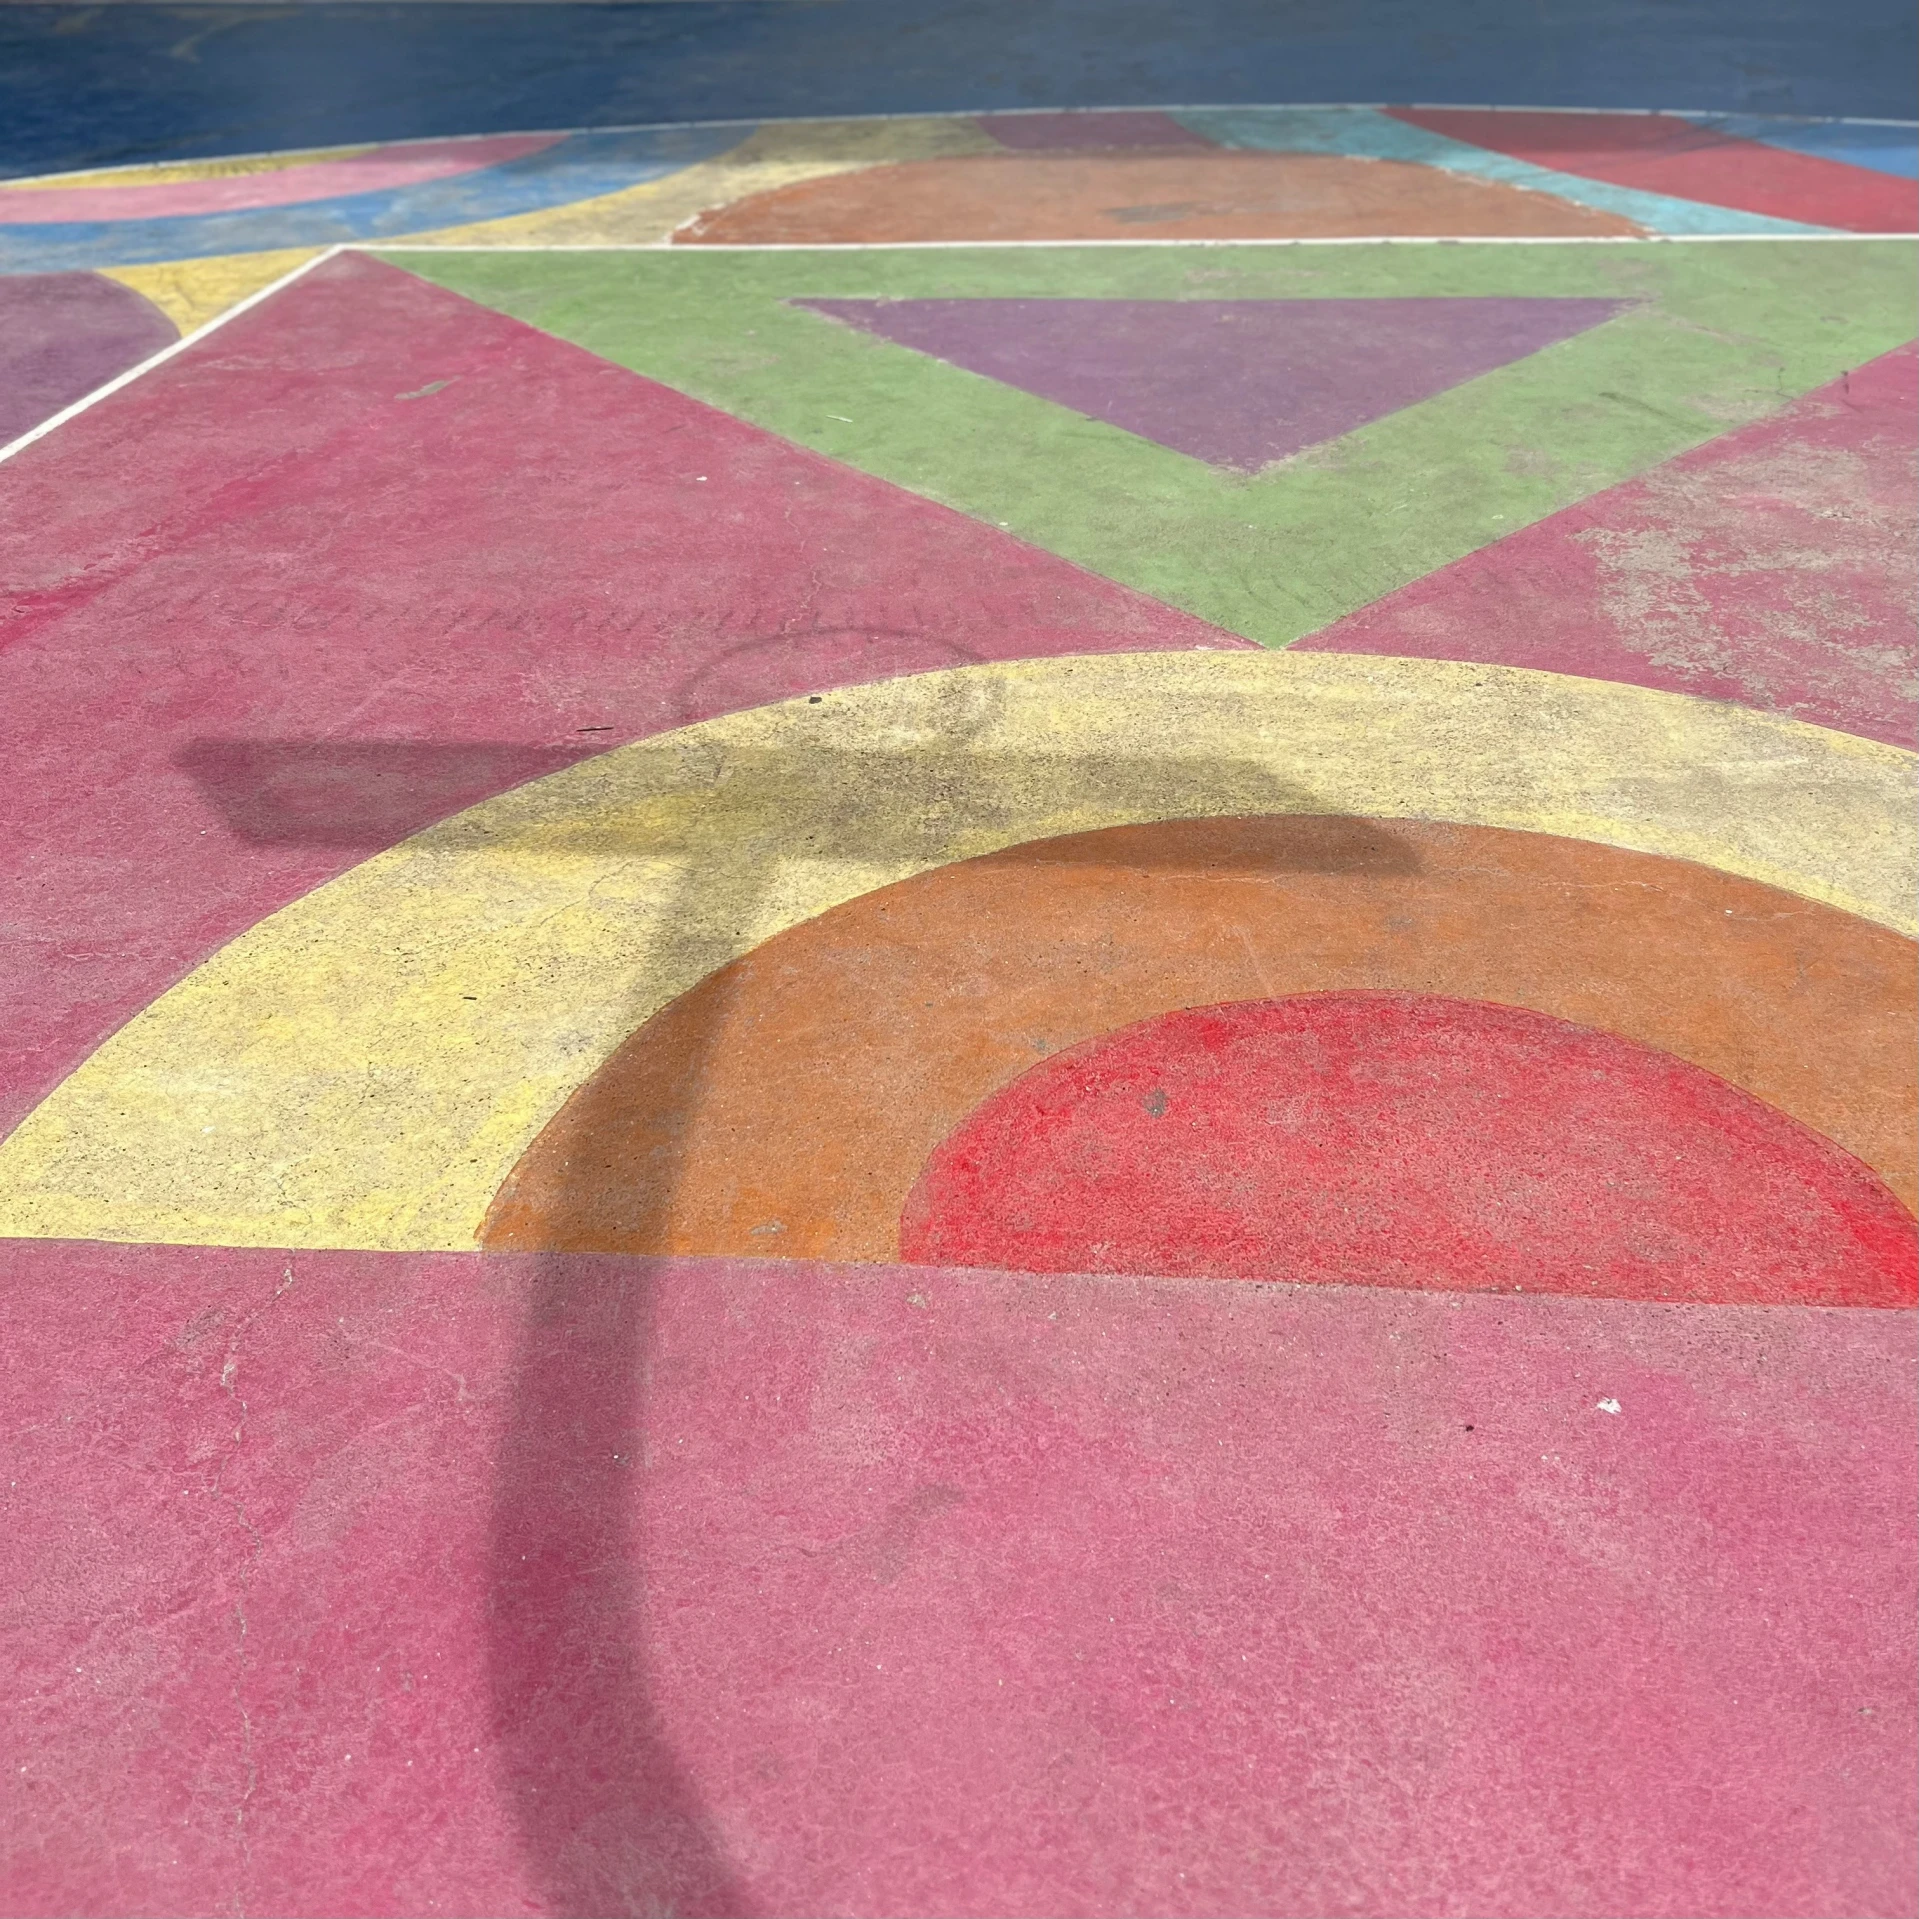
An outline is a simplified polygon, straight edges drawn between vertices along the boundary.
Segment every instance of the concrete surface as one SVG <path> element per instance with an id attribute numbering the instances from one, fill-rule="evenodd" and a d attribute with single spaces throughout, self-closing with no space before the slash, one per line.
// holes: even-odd
<path id="1" fill-rule="evenodd" d="M 9 772 L 0 935 L 0 1269 L 8 1285 L 0 1649 L 16 1736 L 0 1788 L 0 1909 L 25 1914 L 1270 1914 L 1900 1919 L 1913 1911 L 1915 1126 L 1914 128 L 1780 113 L 1900 110 L 1878 17 L 1628 8 L 1404 14 L 718 5 L 0 9 L 18 101 L 0 207 L 0 349 L 17 438 L 0 453 L 0 728 Z M 713 102 L 841 117 L 681 126 Z"/>

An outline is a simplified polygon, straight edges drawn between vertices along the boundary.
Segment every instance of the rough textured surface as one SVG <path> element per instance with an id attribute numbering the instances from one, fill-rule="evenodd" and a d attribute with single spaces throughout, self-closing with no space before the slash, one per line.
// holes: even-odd
<path id="1" fill-rule="evenodd" d="M 697 248 L 541 255 L 418 251 L 395 256 L 410 270 L 789 438 L 1009 530 L 1099 573 L 1265 644 L 1286 644 L 1522 527 L 1750 422 L 1910 341 L 1919 330 L 1910 247 L 1889 242 L 1773 240 L 1585 245 L 1020 247 L 728 252 Z M 1482 299 L 1628 300 L 1619 318 L 1361 427 L 1247 481 L 1046 401 L 822 319 L 796 303 L 807 299 L 1140 300 Z"/>
<path id="2" fill-rule="evenodd" d="M 1189 149 L 1206 147 L 1211 143 L 1167 112 L 1114 110 L 1091 112 L 1082 110 L 1053 113 L 1037 111 L 979 116 L 977 124 L 1002 148 L 1017 152 L 1077 150 Z"/>
<path id="3" fill-rule="evenodd" d="M 1907 1910 L 1912 1870 L 1913 1485 L 1910 1316 L 730 1263 L 261 1254 L 49 1245 L 5 1249 L 10 1292 L 39 1335 L 8 1346 L 5 1625 L 19 1763 L 1 1777 L 9 1902 L 16 1912 L 556 1913 L 1460 1914 L 1852 1919 Z"/>
<path id="4" fill-rule="evenodd" d="M 570 203 L 669 176 L 737 144 L 739 127 L 638 128 L 615 132 L 523 135 L 500 141 L 427 143 L 424 158 L 410 145 L 345 160 L 321 155 L 308 167 L 273 166 L 239 173 L 204 164 L 185 179 L 139 179 L 100 185 L 87 178 L 0 187 L 0 266 L 20 269 L 175 261 L 302 245 L 321 246 L 381 236 L 416 234 L 459 222 L 479 222 Z M 315 187 L 311 197 L 283 197 Z"/>
<path id="5" fill-rule="evenodd" d="M 24 171 L 339 142 L 745 115 L 874 113 L 1074 106 L 1158 106 L 1167 101 L 1428 100 L 1532 106 L 1643 108 L 1650 96 L 1721 111 L 1914 118 L 1912 14 L 1893 0 L 1857 0 L 1841 14 L 1795 0 L 1623 0 L 1579 9 L 1516 7 L 1503 0 L 1455 0 L 1442 19 L 1420 0 L 1360 0 L 1337 11 L 1267 0 L 1197 0 L 1173 16 L 1156 0 L 913 0 L 845 0 L 828 10 L 714 0 L 691 14 L 573 4 L 513 4 L 390 13 L 364 5 L 285 13 L 267 7 L 187 25 L 170 5 L 128 4 L 70 25 L 71 10 L 41 5 L 7 9 L 0 168 Z"/>
<path id="6" fill-rule="evenodd" d="M 1757 424 L 1739 429 L 1432 573 L 1301 643 L 1311 649 L 1494 661 L 1730 699 L 1908 747 L 1919 746 L 1919 633 L 1910 560 L 1919 521 L 1912 466 L 1919 447 L 1919 346 L 1882 356 Z"/>
<path id="7" fill-rule="evenodd" d="M 563 137 L 557 133 L 409 144 L 264 169 L 258 174 L 208 170 L 198 177 L 147 183 L 98 182 L 84 177 L 70 183 L 0 188 L 0 226 L 161 218 L 273 207 L 379 192 L 451 178 L 545 151 Z"/>
<path id="8" fill-rule="evenodd" d="M 1865 1159 L 1910 1207 L 1919 1201 L 1919 974 L 1912 942 L 1845 914 L 1695 865 L 1559 838 L 1422 822 L 1313 817 L 1175 822 L 1037 842 L 880 889 L 765 941 L 645 1022 L 566 1103 L 516 1167 L 488 1213 L 486 1242 L 504 1248 L 895 1259 L 900 1212 L 927 1156 L 975 1108 L 1040 1059 L 1173 1008 L 1328 990 L 1399 990 L 1496 1001 L 1624 1035 L 1729 1080 Z"/>
<path id="9" fill-rule="evenodd" d="M 0 1779 L 0 1903 L 23 1913 L 1075 1915 L 1908 1919 L 1913 1870 L 1912 1312 L 1726 1301 L 1887 1297 L 1786 1198 L 1839 1174 L 1910 1253 L 1911 1229 L 1858 1163 L 1913 1195 L 1913 758 L 1874 736 L 1898 719 L 1899 605 L 1871 579 L 1897 538 L 1891 441 L 1839 413 L 1918 327 L 1909 245 L 1836 230 L 1919 170 L 1912 128 L 1778 118 L 1871 23 L 1740 9 L 1736 77 L 1688 56 L 1718 0 L 1434 16 L 1214 0 L 1148 21 L 1132 0 L 664 7 L 155 7 L 0 8 L 0 154 L 167 163 L 0 187 L 0 270 L 97 269 L 187 328 L 338 239 L 406 236 L 405 271 L 342 257 L 18 454 L 0 471 L 0 746 L 7 747 L 0 1218 L 7 1303 L 0 1646 L 13 1737 Z M 1283 1268 L 1360 1287 L 902 1267 L 899 1214 L 940 1141 L 1182 1007 L 1351 991 L 1467 999 L 1516 1045 L 1465 1083 L 1398 1085 L 1375 1020 L 1305 1146 L 1334 1188 L 1373 1159 L 1371 1240 L 1313 1183 Z M 1162 356 L 1166 404 L 1205 419 L 1222 466 L 805 309 L 807 300 L 1078 315 L 1082 347 L 1125 314 L 1281 308 L 1360 338 L 1369 315 L 1591 307 L 1613 318 L 1437 390 L 1384 378 L 1408 340 L 1375 341 L 1330 438 L 1232 440 L 1218 352 Z M 1494 662 L 1264 654 L 1606 491 L 1666 486 L 1624 545 L 1626 634 L 1574 633 L 1581 678 Z M 1581 121 L 1529 158 L 1368 107 L 1275 105 L 1291 96 L 1642 105 L 1653 68 L 1710 113 L 1596 130 L 1679 139 L 1696 177 L 1577 169 Z M 1077 1245 L 1179 1266 L 1199 1189 L 1270 1198 L 1288 1168 L 1260 1150 L 1222 1170 L 1200 1133 L 1076 1209 Z M 1042 230 L 1152 244 L 781 248 L 639 245 L 862 205 L 905 241 Z M 1570 1242 L 1620 1287 L 1675 1247 L 1698 1305 L 1393 1290 L 1379 1281 L 1566 1281 Z M 1705 1073 L 1747 1137 L 1734 1168 L 1657 1097 Z M 660 127 L 696 96 L 736 112 L 965 106 L 969 113 Z M 1192 1088 L 1154 1082 L 1091 1149 L 1161 1144 Z M 1771 212 L 1684 197 L 1730 159 L 1797 196 Z M 1674 599 L 1650 532 L 1692 498 Z M 1004 1180 L 1062 1202 L 1059 1160 L 1026 1150 Z M 1455 1228 L 1500 1257 L 1408 1264 Z M 1099 1088 L 1054 1115 L 1085 1146 Z M 1636 684 L 1678 659 L 1693 699 Z M 720 1258 L 573 1257 L 560 1243 Z M 128 48 L 138 102 L 100 64 Z"/>
<path id="10" fill-rule="evenodd" d="M 315 249 L 295 247 L 234 256 L 104 268 L 103 275 L 133 288 L 170 318 L 183 336 L 196 330 L 246 298 L 258 293 L 314 257 Z"/>

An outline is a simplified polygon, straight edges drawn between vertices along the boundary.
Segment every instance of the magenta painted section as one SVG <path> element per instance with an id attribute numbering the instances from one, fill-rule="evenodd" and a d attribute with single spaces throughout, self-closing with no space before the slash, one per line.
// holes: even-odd
<path id="1" fill-rule="evenodd" d="M 1869 1167 L 1808 1128 L 1699 1067 L 1630 1040 L 1517 1007 L 1427 995 L 1353 990 L 1177 1010 L 1087 1042 L 1034 1066 L 971 1113 L 932 1154 L 902 1213 L 899 1247 L 912 1261 L 1048 1272 L 1090 1271 L 1651 1299 L 1889 1307 L 1919 1301 L 1919 1245 L 1912 1216 Z"/>
<path id="2" fill-rule="evenodd" d="M 937 505 L 812 453 L 364 256 L 342 256 L 0 467 L 0 572 L 13 591 L 0 730 L 12 817 L 0 854 L 8 905 L 0 941 L 0 1128 L 9 1123 L 131 1013 L 256 919 L 435 817 L 620 741 L 811 689 L 1007 657 L 1249 644 Z"/>
<path id="3" fill-rule="evenodd" d="M 1023 151 L 1117 149 L 1212 148 L 1215 144 L 1165 112 L 1115 110 L 1047 113 L 1015 113 L 977 116 L 977 124 L 1008 150 Z"/>
<path id="4" fill-rule="evenodd" d="M 0 276 L 0 446 L 8 442 L 178 338 L 178 331 L 165 314 L 129 287 L 92 272 Z"/>
<path id="5" fill-rule="evenodd" d="M 1908 1910 L 1914 1865 L 1913 1316 L 709 1261 L 291 1254 L 15 1243 L 3 1249 L 13 1328 L 0 1385 L 10 1446 L 0 1647 L 12 1708 L 0 1817 L 10 1912 L 1158 1914 L 1335 1913 L 1843 1919 Z"/>
<path id="6" fill-rule="evenodd" d="M 1457 297 L 1206 301 L 1033 299 L 799 300 L 795 304 L 1053 401 L 1214 465 L 1250 472 L 1598 325 L 1624 308 L 1624 301 L 1567 298 Z"/>
<path id="7" fill-rule="evenodd" d="M 382 147 L 357 155 L 298 166 L 149 185 L 0 189 L 0 227 L 196 215 L 297 204 L 448 179 L 543 151 L 567 136 L 549 133 L 429 142 Z"/>
<path id="8" fill-rule="evenodd" d="M 1485 661 L 1618 681 L 1732 701 L 1911 748 L 1919 745 L 1919 622 L 1915 622 L 1913 458 L 1919 443 L 1919 346 L 1905 346 L 1782 409 L 1440 569 L 1298 644 L 1319 650 Z"/>

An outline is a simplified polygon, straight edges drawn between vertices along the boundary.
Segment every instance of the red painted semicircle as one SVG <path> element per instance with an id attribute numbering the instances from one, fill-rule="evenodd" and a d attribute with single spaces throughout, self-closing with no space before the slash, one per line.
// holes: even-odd
<path id="1" fill-rule="evenodd" d="M 982 1104 L 931 1155 L 902 1212 L 901 1251 L 908 1261 L 1052 1272 L 1103 1272 L 1743 1303 L 1897 1306 L 1919 1296 L 1914 1219 L 1866 1166 L 1802 1124 L 1696 1066 L 1633 1041 L 1519 1008 L 1422 995 L 1337 991 L 1176 1011 L 1096 1039 L 1033 1068 Z"/>

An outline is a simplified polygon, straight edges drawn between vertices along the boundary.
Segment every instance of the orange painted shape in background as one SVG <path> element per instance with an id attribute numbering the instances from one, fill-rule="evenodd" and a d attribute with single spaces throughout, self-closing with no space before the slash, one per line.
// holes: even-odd
<path id="1" fill-rule="evenodd" d="M 500 1190 L 482 1236 L 490 1247 L 896 1259 L 900 1210 L 930 1152 L 982 1100 L 1052 1053 L 1171 1009 L 1330 990 L 1421 992 L 1519 1006 L 1667 1050 L 1785 1111 L 1866 1162 L 1909 1207 L 1914 1202 L 1918 970 L 1911 941 L 1834 909 L 1696 865 L 1553 836 L 1421 822 L 1298 817 L 1174 822 L 1069 836 L 950 866 L 862 897 L 779 935 L 714 975 L 641 1027 L 553 1119 Z"/>
<path id="2" fill-rule="evenodd" d="M 1252 238 L 1370 236 L 1636 235 L 1642 230 L 1625 219 L 1520 188 L 1405 162 L 1293 153 L 1164 150 L 1147 152 L 1034 152 L 956 156 L 862 169 L 782 186 L 701 215 L 673 236 L 681 244 L 878 244 L 925 240 Z"/>

